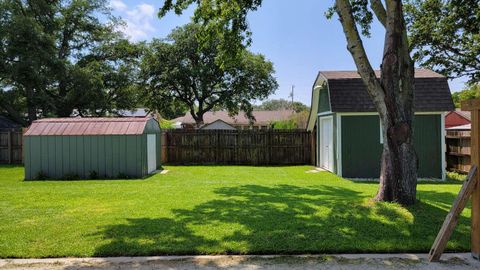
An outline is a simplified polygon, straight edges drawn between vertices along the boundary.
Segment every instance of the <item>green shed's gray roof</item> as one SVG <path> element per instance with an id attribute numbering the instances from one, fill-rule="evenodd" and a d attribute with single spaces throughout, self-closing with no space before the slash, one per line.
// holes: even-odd
<path id="1" fill-rule="evenodd" d="M 332 112 L 372 112 L 376 111 L 373 103 L 362 80 L 357 71 L 321 71 L 320 75 L 324 77 L 328 83 L 330 102 Z M 414 107 L 415 111 L 433 112 L 434 111 L 450 111 L 454 109 L 454 106 L 448 84 L 447 78 L 435 72 L 425 69 L 415 69 L 415 76 Z M 381 72 L 376 71 L 378 78 Z"/>
<path id="2" fill-rule="evenodd" d="M 150 121 L 157 121 L 152 118 L 147 117 L 145 118 L 125 117 L 119 118 L 84 118 L 79 117 L 75 118 L 48 118 L 34 121 L 25 134 L 25 136 L 49 136 L 60 135 L 64 136 L 85 135 L 130 135 L 143 134 L 147 124 Z"/>

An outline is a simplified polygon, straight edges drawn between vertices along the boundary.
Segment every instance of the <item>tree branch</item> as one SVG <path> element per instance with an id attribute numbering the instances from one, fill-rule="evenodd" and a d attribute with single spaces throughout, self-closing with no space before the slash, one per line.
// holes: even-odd
<path id="1" fill-rule="evenodd" d="M 378 110 L 384 111 L 386 110 L 385 105 L 383 102 L 384 96 L 381 85 L 369 61 L 359 33 L 356 24 L 352 11 L 352 8 L 349 0 L 336 0 L 335 9 L 340 18 L 347 42 L 347 47 L 353 58 L 359 73 L 367 88 L 367 90 Z"/>
<path id="2" fill-rule="evenodd" d="M 386 20 L 387 16 L 385 8 L 382 3 L 381 0 L 370 0 L 370 6 L 377 18 L 384 27 L 386 26 Z"/>

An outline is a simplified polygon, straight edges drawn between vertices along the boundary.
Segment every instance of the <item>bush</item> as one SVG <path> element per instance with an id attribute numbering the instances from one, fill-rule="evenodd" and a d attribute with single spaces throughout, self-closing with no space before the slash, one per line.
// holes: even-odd
<path id="1" fill-rule="evenodd" d="M 80 178 L 80 176 L 78 174 L 74 173 L 69 173 L 65 174 L 62 178 L 62 179 L 67 180 L 79 180 Z"/>
<path id="2" fill-rule="evenodd" d="M 35 179 L 38 180 L 45 180 L 49 179 L 48 175 L 43 171 L 39 171 L 36 176 Z"/>
<path id="3" fill-rule="evenodd" d="M 117 177 L 117 179 L 128 179 L 131 177 L 127 175 L 128 174 L 123 173 L 119 173 Z"/>
<path id="4" fill-rule="evenodd" d="M 89 179 L 94 179 L 92 180 L 98 179 L 98 173 L 94 170 L 95 171 L 90 171 L 89 174 Z"/>
<path id="5" fill-rule="evenodd" d="M 173 124 L 174 124 L 172 121 L 164 119 L 160 119 L 160 125 L 161 129 L 171 129 L 173 128 Z"/>
<path id="6" fill-rule="evenodd" d="M 464 181 L 465 180 L 467 175 L 466 174 L 462 174 L 457 172 L 447 172 L 447 180 L 462 181 Z"/>

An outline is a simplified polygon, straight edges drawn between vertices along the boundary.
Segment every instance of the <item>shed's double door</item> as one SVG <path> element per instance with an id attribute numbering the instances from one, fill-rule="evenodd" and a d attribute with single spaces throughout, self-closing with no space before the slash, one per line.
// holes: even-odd
<path id="1" fill-rule="evenodd" d="M 333 157 L 333 118 L 329 117 L 324 117 L 326 118 L 321 118 L 321 126 L 320 133 L 321 131 L 320 146 L 320 157 L 321 167 L 329 171 L 333 171 L 333 166 L 334 162 Z"/>

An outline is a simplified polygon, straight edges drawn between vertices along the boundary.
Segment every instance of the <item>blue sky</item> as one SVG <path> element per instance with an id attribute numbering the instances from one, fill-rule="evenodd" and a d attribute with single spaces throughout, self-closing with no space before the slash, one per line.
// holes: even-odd
<path id="1" fill-rule="evenodd" d="M 324 13 L 332 4 L 333 0 L 264 0 L 259 10 L 250 14 L 248 20 L 253 36 L 253 42 L 250 50 L 256 53 L 261 53 L 274 63 L 276 71 L 276 77 L 279 83 L 279 90 L 270 98 L 288 98 L 292 85 L 296 85 L 294 99 L 310 105 L 311 87 L 319 70 L 354 70 L 355 66 L 351 56 L 346 49 L 345 38 L 340 24 L 336 18 L 329 20 L 325 18 Z M 114 14 L 123 18 L 126 24 L 122 30 L 132 41 L 147 40 L 165 37 L 174 28 L 189 22 L 193 11 L 192 7 L 181 16 L 171 13 L 159 20 L 156 14 L 163 2 L 162 0 L 147 0 L 143 1 L 121 0 L 109 0 Z M 372 26 L 372 38 L 364 38 L 364 43 L 371 62 L 374 68 L 379 68 L 383 49 L 384 30 L 379 23 L 375 22 Z M 457 91 L 462 89 L 464 85 L 464 80 L 459 79 L 450 81 L 451 91 Z"/>

